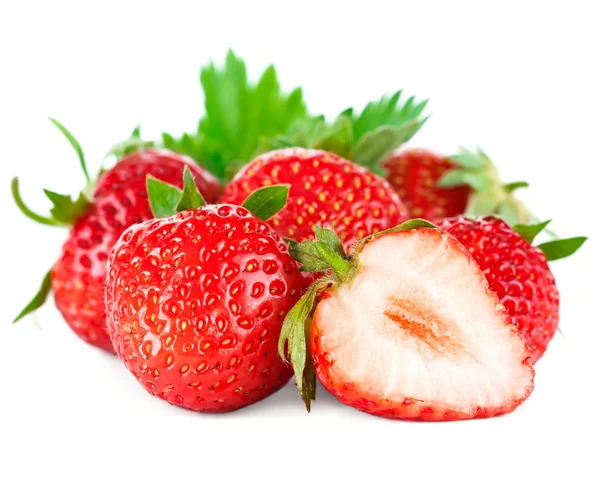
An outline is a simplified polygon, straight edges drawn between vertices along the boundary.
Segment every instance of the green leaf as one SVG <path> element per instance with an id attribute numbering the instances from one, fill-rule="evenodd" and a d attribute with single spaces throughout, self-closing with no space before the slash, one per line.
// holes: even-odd
<path id="1" fill-rule="evenodd" d="M 55 221 L 66 224 L 72 224 L 80 217 L 86 213 L 89 207 L 90 202 L 81 191 L 76 201 L 71 196 L 61 194 L 45 189 L 43 191 L 53 204 L 53 207 L 50 212 Z"/>
<path id="2" fill-rule="evenodd" d="M 241 205 L 258 218 L 266 221 L 284 208 L 287 203 L 288 196 L 290 185 L 276 185 L 264 187 L 256 190 L 245 199 Z"/>
<path id="3" fill-rule="evenodd" d="M 504 189 L 509 193 L 517 189 L 521 188 L 525 188 L 529 187 L 529 183 L 524 181 L 516 181 L 518 182 L 514 182 L 507 184 L 504 185 Z"/>
<path id="4" fill-rule="evenodd" d="M 333 231 L 329 229 L 318 226 L 315 226 L 314 230 L 316 238 L 320 241 L 328 246 L 329 248 L 340 256 L 345 258 L 346 256 L 343 245 L 340 239 L 337 234 Z"/>
<path id="5" fill-rule="evenodd" d="M 546 221 L 529 225 L 519 224 L 514 225 L 513 228 L 521 237 L 531 244 L 540 232 L 544 230 L 551 221 L 552 220 L 546 220 Z"/>
<path id="6" fill-rule="evenodd" d="M 301 393 L 307 409 L 310 413 L 310 402 L 315 396 L 314 370 L 311 363 L 311 359 L 307 345 L 307 338 L 310 333 L 311 317 L 316 297 L 320 290 L 332 283 L 328 280 L 319 280 L 312 285 L 306 293 L 294 306 L 287 315 L 283 324 L 278 343 L 278 351 L 281 358 L 292 363 L 298 389 Z"/>
<path id="7" fill-rule="evenodd" d="M 92 182 L 88 172 L 83 152 L 81 146 L 75 137 L 59 122 L 56 119 L 50 118 L 49 119 L 62 133 L 67 139 L 78 155 L 79 161 L 87 182 Z"/>
<path id="8" fill-rule="evenodd" d="M 587 237 L 574 237 L 572 238 L 562 239 L 548 242 L 538 245 L 537 247 L 544 252 L 548 261 L 552 261 L 568 257 L 575 253 L 583 244 L 587 239 Z"/>
<path id="9" fill-rule="evenodd" d="M 51 289 L 51 270 L 45 274 L 41 286 L 38 291 L 34 297 L 25 307 L 18 315 L 13 321 L 13 324 L 17 322 L 22 318 L 32 312 L 40 308 L 45 302 L 48 296 Z"/>
<path id="10" fill-rule="evenodd" d="M 491 162 L 483 152 L 479 148 L 477 153 L 474 153 L 466 149 L 461 147 L 458 153 L 447 158 L 465 169 L 474 170 L 482 170 L 489 166 Z"/>
<path id="11" fill-rule="evenodd" d="M 183 192 L 178 188 L 162 181 L 150 175 L 148 175 L 146 180 L 148 197 L 152 212 L 155 218 L 162 218 L 174 215 L 177 213 L 177 206 L 182 198 Z"/>
<path id="12" fill-rule="evenodd" d="M 317 248 L 317 242 L 308 240 L 303 242 L 290 244 L 289 249 L 289 253 L 293 259 L 303 264 L 299 271 L 306 272 L 313 272 L 324 271 L 330 268 L 329 263 L 322 258 Z"/>
<path id="13" fill-rule="evenodd" d="M 176 210 L 178 212 L 185 210 L 190 210 L 199 208 L 207 204 L 199 191 L 196 185 L 193 177 L 187 164 L 184 169 L 183 178 L 183 190 L 179 202 L 177 203 Z"/>
<path id="14" fill-rule="evenodd" d="M 153 141 L 146 141 L 141 138 L 141 128 L 139 124 L 133 129 L 129 138 L 110 147 L 104 157 L 105 159 L 112 156 L 119 160 L 131 153 L 145 149 L 155 147 L 156 143 Z"/>
<path id="15" fill-rule="evenodd" d="M 469 186 L 477 191 L 483 191 L 494 183 L 494 181 L 491 177 L 484 173 L 460 169 L 446 171 L 441 178 L 437 181 L 437 186 L 441 188 L 451 188 L 463 185 Z"/>
<path id="16" fill-rule="evenodd" d="M 272 138 L 279 134 L 285 134 L 294 122 L 308 117 L 301 89 L 297 88 L 287 95 L 281 90 L 275 69 L 272 65 L 267 68 L 256 85 L 248 81 L 246 67 L 242 60 L 229 50 L 224 68 L 218 68 L 212 63 L 202 68 L 200 79 L 204 93 L 206 114 L 201 120 L 196 133 L 184 134 L 179 140 L 168 134 L 163 134 L 163 146 L 180 153 L 189 155 L 206 168 L 218 178 L 223 180 L 231 173 L 227 168 L 234 161 L 246 162 L 256 155 L 260 141 L 264 138 Z"/>
<path id="17" fill-rule="evenodd" d="M 392 231 L 404 231 L 416 229 L 421 228 L 436 228 L 437 226 L 426 220 L 422 219 L 411 219 L 389 230 Z M 387 231 L 382 231 L 385 232 Z"/>
<path id="18" fill-rule="evenodd" d="M 415 120 L 404 123 L 399 126 L 393 126 L 389 125 L 378 127 L 363 135 L 357 143 L 353 157 L 353 161 L 360 165 L 367 167 L 372 171 L 381 175 L 384 174 L 379 165 L 388 158 L 394 151 L 398 147 L 403 143 L 409 140 L 418 130 L 423 124 L 425 120 Z"/>
<path id="19" fill-rule="evenodd" d="M 52 218 L 47 217 L 39 215 L 28 207 L 24 202 L 20 194 L 19 187 L 19 181 L 17 177 L 14 177 L 11 182 L 11 193 L 14 201 L 17 206 L 22 213 L 26 216 L 32 220 L 41 224 L 53 226 L 63 226 L 68 224 L 58 221 Z"/>

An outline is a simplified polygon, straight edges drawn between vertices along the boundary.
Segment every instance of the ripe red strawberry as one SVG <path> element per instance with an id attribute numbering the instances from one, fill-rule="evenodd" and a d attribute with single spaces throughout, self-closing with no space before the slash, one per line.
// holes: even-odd
<path id="1" fill-rule="evenodd" d="M 62 226 L 72 226 L 69 236 L 63 246 L 62 254 L 45 278 L 40 292 L 17 317 L 16 321 L 43 304 L 50 290 L 54 291 L 55 303 L 67 323 L 79 337 L 91 344 L 110 351 L 112 347 L 106 329 L 104 302 L 104 283 L 106 276 L 106 261 L 110 250 L 121 234 L 129 225 L 152 218 L 146 192 L 146 175 L 151 174 L 173 184 L 180 185 L 184 168 L 189 167 L 199 185 L 212 202 L 218 198 L 220 189 L 218 182 L 209 174 L 187 158 L 165 150 L 145 150 L 130 155 L 118 162 L 115 167 L 103 173 L 95 185 L 93 196 L 90 200 L 82 193 L 74 203 L 68 195 L 61 195 L 44 190 L 54 205 L 51 218 L 39 216 L 26 207 L 19 196 L 17 179 L 13 179 L 13 194 L 17 203 L 26 215 L 41 223 Z M 80 147 L 71 135 L 59 125 L 77 150 L 86 176 L 87 172 Z"/>
<path id="2" fill-rule="evenodd" d="M 471 254 L 482 270 L 491 288 L 498 296 L 513 321 L 524 336 L 533 353 L 534 363 L 543 355 L 558 326 L 559 318 L 559 294 L 554 277 L 548 265 L 548 260 L 558 259 L 574 253 L 584 242 L 586 238 L 579 237 L 554 241 L 535 247 L 531 244 L 536 236 L 549 222 L 528 226 L 517 225 L 514 230 L 499 218 L 485 217 L 475 221 L 462 217 L 440 220 L 438 224 L 459 240 Z"/>
<path id="3" fill-rule="evenodd" d="M 250 193 L 259 188 L 274 184 L 291 184 L 288 203 L 285 209 L 269 221 L 270 225 L 284 237 L 300 241 L 314 237 L 313 226 L 326 221 L 339 235 L 347 248 L 355 241 L 370 234 L 396 225 L 407 219 L 408 214 L 403 204 L 386 181 L 373 173 L 333 154 L 324 151 L 293 148 L 272 151 L 257 158 L 244 167 L 226 187 L 222 199 L 224 203 L 240 204 Z"/>
<path id="4" fill-rule="evenodd" d="M 480 150 L 475 153 L 463 149 L 454 156 L 446 157 L 424 149 L 407 149 L 391 157 L 383 165 L 387 178 L 407 207 L 411 216 L 431 220 L 459 215 L 465 213 L 472 215 L 485 215 L 494 213 L 502 216 L 511 223 L 528 223 L 532 220 L 528 210 L 521 202 L 511 195 L 514 190 L 528 185 L 522 181 L 506 185 L 501 183 L 499 175 L 489 157 Z"/>
<path id="5" fill-rule="evenodd" d="M 470 191 L 468 186 L 462 185 L 451 188 L 438 187 L 437 183 L 444 174 L 453 169 L 457 169 L 458 165 L 445 157 L 423 149 L 407 149 L 393 156 L 384 163 L 384 168 L 387 172 L 387 178 L 405 204 L 411 216 L 423 218 L 428 220 L 461 214 L 465 211 Z"/>
<path id="6" fill-rule="evenodd" d="M 262 220 L 243 207 L 221 204 L 181 212 L 172 217 L 156 219 L 135 225 L 126 231 L 114 247 L 109 258 L 106 300 L 109 332 L 117 354 L 148 392 L 176 405 L 203 412 L 227 412 L 260 400 L 282 387 L 290 378 L 291 370 L 277 355 L 277 341 L 285 315 L 299 298 L 305 283 L 296 263 L 288 254 L 285 242 Z M 260 214 L 267 207 L 264 196 L 244 203 L 264 218 L 272 214 Z M 173 213 L 173 209 L 160 214 Z M 285 204 L 285 197 L 278 208 Z"/>
<path id="7" fill-rule="evenodd" d="M 531 354 L 521 335 L 511 323 L 496 295 L 490 290 L 483 274 L 471 256 L 455 238 L 425 221 L 413 220 L 398 227 L 372 236 L 358 243 L 355 256 L 347 257 L 334 233 L 319 228 L 318 240 L 292 245 L 292 253 L 309 270 L 332 268 L 333 274 L 315 283 L 287 316 L 279 343 L 281 355 L 286 341 L 298 384 L 308 405 L 314 393 L 312 366 L 322 384 L 341 402 L 371 414 L 392 418 L 428 420 L 453 420 L 493 416 L 511 412 L 527 398 L 532 391 L 534 373 L 531 363 Z M 305 330 L 305 320 L 314 308 L 311 331 Z M 306 358 L 305 332 L 310 336 L 308 347 L 311 356 Z M 312 303 L 319 294 L 321 298 L 315 308 Z"/>

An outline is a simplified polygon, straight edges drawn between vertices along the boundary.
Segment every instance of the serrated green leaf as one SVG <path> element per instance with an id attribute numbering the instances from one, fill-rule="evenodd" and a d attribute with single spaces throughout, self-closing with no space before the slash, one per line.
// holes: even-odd
<path id="1" fill-rule="evenodd" d="M 87 182 L 91 181 L 87 168 L 82 148 L 80 144 L 74 136 L 60 122 L 53 118 L 48 118 L 61 132 L 67 139 L 77 154 L 80 162 L 80 165 L 85 176 Z"/>
<path id="2" fill-rule="evenodd" d="M 45 189 L 43 191 L 53 204 L 53 206 L 50 212 L 54 220 L 66 224 L 72 224 L 80 217 L 86 213 L 89 207 L 90 203 L 83 193 L 80 193 L 76 201 L 69 195 L 64 195 Z"/>
<path id="3" fill-rule="evenodd" d="M 177 207 L 182 197 L 183 192 L 178 188 L 162 181 L 148 174 L 146 182 L 148 197 L 152 212 L 155 218 L 162 218 L 174 215 L 177 213 Z"/>
<path id="4" fill-rule="evenodd" d="M 342 257 L 346 257 L 343 245 L 340 239 L 337 234 L 333 231 L 329 229 L 318 226 L 315 226 L 314 230 L 316 238 L 320 241 L 325 244 L 333 251 Z"/>
<path id="5" fill-rule="evenodd" d="M 290 185 L 286 184 L 284 185 L 274 185 L 261 188 L 256 190 L 245 199 L 242 206 L 251 212 L 255 216 L 260 219 L 266 221 L 284 208 L 287 203 Z"/>
<path id="6" fill-rule="evenodd" d="M 308 117 L 301 89 L 297 88 L 287 95 L 281 90 L 274 66 L 269 66 L 262 75 L 256 85 L 248 82 L 245 63 L 230 50 L 227 55 L 224 68 L 218 68 L 212 63 L 202 69 L 200 79 L 204 93 L 206 114 L 201 120 L 196 133 L 185 134 L 179 139 L 163 133 L 163 144 L 174 151 L 189 155 L 217 177 L 224 181 L 232 172 L 227 169 L 232 162 L 247 162 L 257 153 L 261 140 L 273 138 L 279 134 L 285 134 L 294 122 Z"/>
<path id="7" fill-rule="evenodd" d="M 548 220 L 530 225 L 518 224 L 514 225 L 513 228 L 520 236 L 528 242 L 532 243 L 539 234 L 539 233 L 543 231 L 552 220 Z"/>
<path id="8" fill-rule="evenodd" d="M 179 201 L 176 207 L 176 211 L 180 212 L 184 210 L 191 210 L 199 208 L 207 204 L 205 200 L 198 189 L 188 166 L 185 166 L 183 176 L 183 190 Z"/>
<path id="9" fill-rule="evenodd" d="M 537 246 L 537 247 L 544 252 L 548 261 L 552 261 L 568 257 L 575 253 L 583 244 L 587 239 L 587 237 L 579 237 L 561 239 L 544 243 Z"/>
<path id="10" fill-rule="evenodd" d="M 17 322 L 22 318 L 32 312 L 40 308 L 45 302 L 48 296 L 51 289 L 51 270 L 45 274 L 42 283 L 38 291 L 34 297 L 24 308 L 13 321 L 13 324 Z"/>

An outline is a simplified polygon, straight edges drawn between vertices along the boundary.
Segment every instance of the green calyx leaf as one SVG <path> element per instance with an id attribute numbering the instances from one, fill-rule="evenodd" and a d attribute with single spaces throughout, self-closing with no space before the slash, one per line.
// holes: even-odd
<path id="1" fill-rule="evenodd" d="M 201 119 L 196 133 L 184 134 L 180 139 L 163 133 L 163 145 L 167 148 L 190 156 L 221 180 L 226 179 L 228 173 L 227 168 L 232 161 L 249 161 L 256 153 L 262 137 L 270 138 L 287 132 L 291 125 L 296 121 L 307 117 L 306 107 L 303 99 L 302 90 L 297 88 L 287 95 L 281 90 L 275 69 L 270 65 L 264 72 L 256 85 L 248 81 L 245 63 L 232 52 L 228 51 L 224 68 L 218 68 L 212 63 L 202 68 L 200 79 L 204 94 L 206 115 Z"/>
<path id="2" fill-rule="evenodd" d="M 302 147 L 326 150 L 366 167 L 374 172 L 382 174 L 381 163 L 388 158 L 399 145 L 409 140 L 421 127 L 428 118 L 422 117 L 427 101 L 416 103 L 413 96 L 404 103 L 399 105 L 401 94 L 400 90 L 391 97 L 383 97 L 377 101 L 369 103 L 361 113 L 356 116 L 351 108 L 344 111 L 329 125 L 323 115 L 299 121 L 291 126 L 288 132 L 263 141 L 260 150 L 264 151 L 287 147 Z"/>
<path id="3" fill-rule="evenodd" d="M 290 254 L 294 259 L 302 264 L 301 271 L 306 272 L 313 272 L 324 271 L 330 269 L 332 270 L 338 282 L 343 282 L 350 278 L 354 272 L 355 266 L 349 260 L 344 251 L 343 246 L 339 238 L 333 231 L 317 226 L 314 227 L 316 240 L 305 241 L 300 243 L 294 242 L 290 244 L 289 250 Z"/>
<path id="4" fill-rule="evenodd" d="M 265 221 L 269 219 L 286 206 L 290 187 L 289 183 L 282 185 L 274 185 L 261 188 L 256 190 L 245 199 L 241 206 L 248 210 L 256 217 Z"/>
<path id="5" fill-rule="evenodd" d="M 48 118 L 61 132 L 67 139 L 77 154 L 79 159 L 81 168 L 85 176 L 87 182 L 90 183 L 91 179 L 88 172 L 87 167 L 84 156 L 81 146 L 77 140 L 60 122 L 53 118 Z"/>
<path id="6" fill-rule="evenodd" d="M 112 156 L 119 160 L 132 153 L 145 149 L 151 148 L 156 146 L 156 142 L 143 140 L 141 136 L 141 128 L 139 123 L 133 130 L 129 138 L 112 146 L 107 152 L 103 159 L 105 159 Z"/>
<path id="7" fill-rule="evenodd" d="M 148 197 L 151 209 L 155 218 L 165 218 L 176 214 L 181 211 L 195 209 L 205 205 L 205 201 L 196 186 L 192 175 L 188 167 L 186 166 L 183 173 L 183 190 L 162 181 L 148 174 L 146 182 Z"/>
<path id="8" fill-rule="evenodd" d="M 537 247 L 544 252 L 548 261 L 552 261 L 565 258 L 575 253 L 583 244 L 588 238 L 580 236 L 581 237 L 576 237 L 556 240 L 544 243 L 537 246 Z"/>
<path id="9" fill-rule="evenodd" d="M 51 270 L 45 274 L 40 288 L 34 297 L 24 308 L 13 321 L 13 324 L 17 322 L 25 316 L 34 311 L 40 308 L 45 302 L 48 296 L 51 289 Z"/>
<path id="10" fill-rule="evenodd" d="M 297 387 L 301 394 L 307 409 L 310 413 L 311 400 L 315 400 L 316 379 L 308 345 L 308 338 L 310 334 L 311 318 L 316 298 L 319 293 L 333 283 L 331 280 L 323 279 L 315 282 L 293 307 L 287 315 L 282 326 L 278 344 L 278 353 L 283 360 L 291 362 L 294 371 Z"/>
<path id="11" fill-rule="evenodd" d="M 514 190 L 528 186 L 527 182 L 519 181 L 507 184 L 502 183 L 497 170 L 488 155 L 479 148 L 474 153 L 464 148 L 460 148 L 457 154 L 448 157 L 458 168 L 449 170 L 438 180 L 437 185 L 442 188 L 454 188 L 460 186 L 469 186 L 471 190 L 465 214 L 474 218 L 480 216 L 494 214 L 502 218 L 511 225 L 520 224 L 528 224 L 536 221 L 525 204 L 511 195 Z"/>
<path id="12" fill-rule="evenodd" d="M 177 203 L 176 210 L 178 212 L 186 210 L 196 209 L 206 205 L 206 202 L 196 186 L 194 179 L 189 168 L 185 165 L 183 176 L 183 190 L 179 202 Z"/>
<path id="13" fill-rule="evenodd" d="M 547 227 L 551 220 L 547 220 L 545 221 L 529 225 L 521 224 L 517 224 L 513 226 L 514 230 L 529 243 L 531 244 L 539 234 L 541 232 Z"/>
<path id="14" fill-rule="evenodd" d="M 76 200 L 73 200 L 71 196 L 61 194 L 45 189 L 43 191 L 53 204 L 53 206 L 50 212 L 54 220 L 63 224 L 69 225 L 74 223 L 77 219 L 87 212 L 90 202 L 82 192 L 81 192 Z"/>
<path id="15" fill-rule="evenodd" d="M 11 193 L 14 201 L 17 206 L 23 214 L 32 220 L 45 225 L 56 226 L 66 225 L 52 218 L 39 215 L 28 207 L 24 202 L 20 194 L 19 187 L 19 181 L 17 177 L 14 177 L 11 182 Z"/>

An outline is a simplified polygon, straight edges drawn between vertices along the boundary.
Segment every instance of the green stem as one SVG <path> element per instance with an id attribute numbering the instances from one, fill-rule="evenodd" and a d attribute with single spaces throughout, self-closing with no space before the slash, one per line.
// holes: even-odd
<path id="1" fill-rule="evenodd" d="M 331 267 L 340 282 L 344 282 L 350 274 L 353 268 L 351 264 L 332 250 L 325 244 L 321 242 L 316 242 L 315 245 L 320 257 Z"/>
<path id="2" fill-rule="evenodd" d="M 16 204 L 23 214 L 33 220 L 37 222 L 45 225 L 56 226 L 61 226 L 66 225 L 59 222 L 51 218 L 42 216 L 29 209 L 24 202 L 21 197 L 19 191 L 19 185 L 18 178 L 14 177 L 11 182 L 11 192 L 14 200 Z"/>

